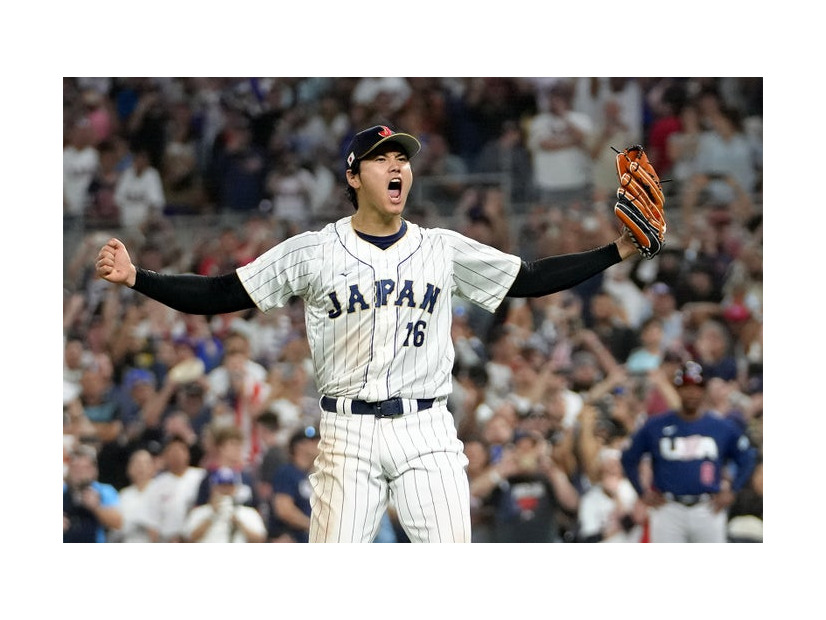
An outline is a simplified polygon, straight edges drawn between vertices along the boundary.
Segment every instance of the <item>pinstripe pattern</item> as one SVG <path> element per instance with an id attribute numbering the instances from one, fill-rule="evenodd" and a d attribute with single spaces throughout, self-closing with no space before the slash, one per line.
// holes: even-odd
<path id="1" fill-rule="evenodd" d="M 385 251 L 357 237 L 348 216 L 316 232 L 302 233 L 277 245 L 237 272 L 243 284 L 262 312 L 285 305 L 293 295 L 305 301 L 305 318 L 318 389 L 323 395 L 374 402 L 396 397 L 409 399 L 445 397 L 451 393 L 454 355 L 450 334 L 453 296 L 458 295 L 492 312 L 499 306 L 519 270 L 521 260 L 447 229 L 424 229 L 409 222 L 406 234 Z M 391 495 L 410 540 L 425 542 L 470 541 L 469 499 L 463 451 L 444 401 L 427 410 L 383 419 L 343 412 L 322 414 L 320 453 L 311 481 L 313 487 L 311 541 L 362 542 L 374 538 Z"/>
<path id="2" fill-rule="evenodd" d="M 404 530 L 412 542 L 470 542 L 469 489 L 465 470 L 467 463 L 462 444 L 457 437 L 452 417 L 443 400 L 428 410 L 393 418 L 376 418 L 371 416 L 324 412 L 322 417 L 320 451 L 315 470 L 309 478 L 313 489 L 310 542 L 369 542 L 375 537 L 388 502 L 392 498 Z"/>

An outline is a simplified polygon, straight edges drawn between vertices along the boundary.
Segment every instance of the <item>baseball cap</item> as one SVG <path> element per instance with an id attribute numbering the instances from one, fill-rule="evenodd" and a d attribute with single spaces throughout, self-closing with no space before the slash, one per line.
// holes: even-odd
<path id="1" fill-rule="evenodd" d="M 726 307 L 723 313 L 723 317 L 726 321 L 735 322 L 742 322 L 751 318 L 751 312 L 745 305 L 738 303 L 732 303 Z"/>
<path id="2" fill-rule="evenodd" d="M 688 385 L 693 385 L 702 386 L 706 384 L 703 376 L 703 369 L 701 365 L 693 361 L 687 361 L 678 368 L 674 375 L 673 384 L 678 387 Z"/>
<path id="3" fill-rule="evenodd" d="M 210 483 L 213 485 L 223 485 L 230 484 L 234 485 L 236 482 L 235 472 L 229 467 L 220 467 L 211 474 L 210 479 Z"/>
<path id="4" fill-rule="evenodd" d="M 357 133 L 352 139 L 346 150 L 346 168 L 350 169 L 356 161 L 360 161 L 380 145 L 387 142 L 393 142 L 400 145 L 410 159 L 420 151 L 421 143 L 413 136 L 406 133 L 395 132 L 387 126 L 377 125 Z"/>
<path id="5" fill-rule="evenodd" d="M 143 383 L 154 385 L 155 383 L 155 376 L 151 371 L 141 368 L 133 368 L 128 371 L 125 376 L 124 381 L 127 390 L 130 390 L 137 385 Z"/>
<path id="6" fill-rule="evenodd" d="M 292 434 L 288 443 L 288 450 L 292 451 L 297 444 L 305 440 L 319 440 L 320 438 L 318 430 L 315 426 L 307 426 L 299 429 Z"/>

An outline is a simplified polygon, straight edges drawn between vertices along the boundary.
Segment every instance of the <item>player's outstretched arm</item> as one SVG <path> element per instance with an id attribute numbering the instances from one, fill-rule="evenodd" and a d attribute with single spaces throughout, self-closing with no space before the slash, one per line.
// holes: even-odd
<path id="1" fill-rule="evenodd" d="M 629 232 L 625 230 L 613 243 L 587 251 L 553 256 L 529 262 L 523 261 L 520 269 L 507 295 L 511 297 L 535 297 L 547 295 L 571 288 L 615 264 L 637 254 L 638 251 Z"/>
<path id="2" fill-rule="evenodd" d="M 136 278 L 136 267 L 132 264 L 130 256 L 124 244 L 116 238 L 111 238 L 99 251 L 96 262 L 96 269 L 98 276 L 107 281 L 118 284 L 122 284 L 130 287 L 134 286 Z"/>
<path id="3" fill-rule="evenodd" d="M 205 276 L 190 274 L 160 274 L 149 270 L 137 268 L 132 262 L 123 243 L 113 237 L 101 248 L 95 264 L 98 275 L 108 282 L 125 285 L 178 311 L 190 314 L 209 315 L 222 314 L 254 308 L 255 305 L 235 272 L 217 276 Z"/>

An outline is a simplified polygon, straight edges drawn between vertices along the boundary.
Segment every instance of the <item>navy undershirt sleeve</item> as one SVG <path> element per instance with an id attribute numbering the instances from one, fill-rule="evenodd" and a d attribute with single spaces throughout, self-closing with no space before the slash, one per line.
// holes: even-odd
<path id="1" fill-rule="evenodd" d="M 235 312 L 256 307 L 240 280 L 236 272 L 218 276 L 204 276 L 188 274 L 171 275 L 138 268 L 135 285 L 133 289 L 174 309 L 188 314 L 211 315 Z"/>
<path id="2" fill-rule="evenodd" d="M 174 309 L 189 314 L 212 315 L 240 311 L 256 307 L 235 272 L 219 276 L 202 276 L 189 274 L 169 275 L 138 268 L 135 285 L 133 289 Z M 550 294 L 573 287 L 621 260 L 615 244 L 610 244 L 601 248 L 579 253 L 560 255 L 523 263 L 508 293 L 509 297 L 537 297 Z"/>
<path id="3" fill-rule="evenodd" d="M 587 251 L 549 257 L 530 262 L 523 261 L 520 270 L 507 295 L 511 297 L 539 297 L 571 288 L 617 263 L 622 261 L 616 244 L 612 243 L 603 247 Z"/>

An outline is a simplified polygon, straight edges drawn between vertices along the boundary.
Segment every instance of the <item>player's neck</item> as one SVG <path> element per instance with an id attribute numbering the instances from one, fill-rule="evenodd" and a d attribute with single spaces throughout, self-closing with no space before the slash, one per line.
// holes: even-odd
<path id="1" fill-rule="evenodd" d="M 368 235 L 380 237 L 394 235 L 400 230 L 402 222 L 402 218 L 401 214 L 378 213 L 374 211 L 358 210 L 352 217 L 351 221 L 353 228 L 357 231 Z"/>
<path id="2" fill-rule="evenodd" d="M 699 419 L 701 416 L 701 411 L 699 408 L 692 410 L 687 410 L 683 409 L 677 412 L 679 416 L 687 421 L 693 421 Z"/>

